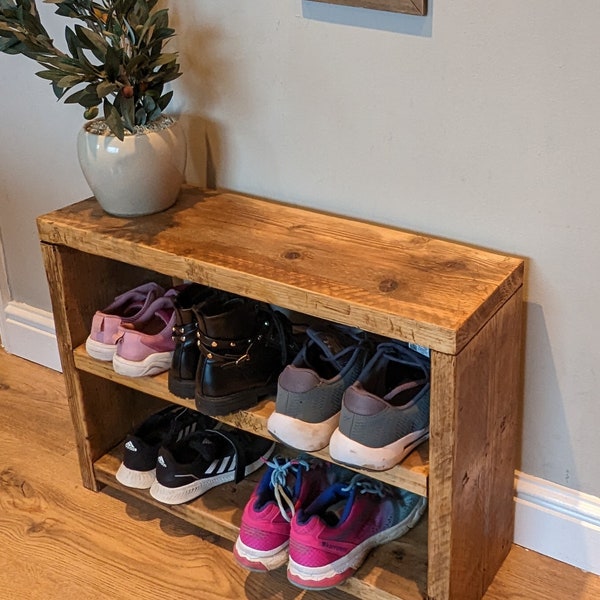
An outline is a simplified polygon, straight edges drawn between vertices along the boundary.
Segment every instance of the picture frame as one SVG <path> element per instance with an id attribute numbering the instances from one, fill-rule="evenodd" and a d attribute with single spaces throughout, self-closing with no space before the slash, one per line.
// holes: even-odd
<path id="1" fill-rule="evenodd" d="M 413 15 L 423 16 L 427 15 L 427 0 L 312 0 L 318 2 L 357 7 L 391 12 L 402 13 Z"/>

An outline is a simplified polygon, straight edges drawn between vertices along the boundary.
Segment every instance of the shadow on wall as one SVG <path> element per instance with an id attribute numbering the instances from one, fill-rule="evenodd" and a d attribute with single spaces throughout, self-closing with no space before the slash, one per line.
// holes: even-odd
<path id="1" fill-rule="evenodd" d="M 198 116 L 182 114 L 180 120 L 185 132 L 188 149 L 185 173 L 185 183 L 207 189 L 216 189 L 218 184 L 216 166 L 222 159 L 219 124 Z"/>
<path id="2" fill-rule="evenodd" d="M 185 131 L 188 151 L 186 169 L 186 183 L 204 188 L 213 189 L 217 187 L 216 165 L 221 164 L 222 156 L 220 124 L 206 119 L 204 115 L 220 103 L 220 98 L 231 95 L 231 82 L 228 76 L 233 70 L 230 63 L 231 57 L 222 51 L 223 41 L 218 29 L 200 24 L 185 13 L 185 9 L 175 3 L 170 9 L 171 23 L 177 32 L 174 46 L 185 40 L 194 40 L 193 44 L 184 44 L 180 47 L 174 47 L 179 53 L 183 77 L 174 82 L 173 87 L 176 91 L 173 106 L 180 115 L 181 123 Z"/>
<path id="3" fill-rule="evenodd" d="M 565 406 L 566 401 L 561 391 L 543 307 L 539 304 L 528 302 L 526 306 L 525 339 L 525 355 L 524 400 L 521 416 L 522 446 L 519 450 L 520 462 L 519 469 L 555 483 L 579 490 L 581 486 L 579 474 L 576 469 Z M 558 452 L 561 457 L 561 466 L 562 472 L 559 476 L 554 459 Z M 535 464 L 528 460 L 529 455 L 537 457 Z"/>
<path id="4" fill-rule="evenodd" d="M 572 398 L 561 390 L 553 347 L 543 306 L 529 301 L 526 305 L 525 364 L 524 400 L 519 417 L 523 440 L 519 449 L 520 463 L 518 467 L 521 471 L 516 492 L 515 535 L 514 542 L 518 545 L 589 572 L 600 575 L 600 536 L 598 499 L 582 492 L 581 471 L 586 466 L 574 452 L 574 439 L 569 429 L 568 403 Z M 577 578 L 571 582 L 569 599 L 588 598 L 586 579 Z"/>
<path id="5" fill-rule="evenodd" d="M 419 16 L 330 4 L 322 2 L 316 2 L 309 0 L 302 0 L 302 14 L 304 18 L 331 23 L 404 34 L 430 38 L 432 34 L 432 16 L 434 11 L 433 0 L 428 1 L 428 16 Z"/>

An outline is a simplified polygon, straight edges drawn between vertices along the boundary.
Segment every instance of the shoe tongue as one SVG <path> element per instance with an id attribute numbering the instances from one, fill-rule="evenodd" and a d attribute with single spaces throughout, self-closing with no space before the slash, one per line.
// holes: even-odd
<path id="1" fill-rule="evenodd" d="M 404 382 L 394 388 L 383 397 L 383 399 L 394 406 L 399 406 L 408 403 L 420 390 L 426 382 L 426 379 L 418 380 Z"/>
<path id="2" fill-rule="evenodd" d="M 336 356 L 345 349 L 345 345 L 340 340 L 338 336 L 325 331 L 307 331 L 308 334 L 312 340 L 321 350 L 325 359 L 333 363 L 337 368 L 341 368 L 346 362 L 344 359 L 347 355 L 340 357 L 343 360 L 336 359 Z"/>
<path id="3" fill-rule="evenodd" d="M 346 520 L 352 506 L 352 498 L 354 495 L 352 488 L 348 489 L 344 484 L 338 483 L 331 487 L 331 498 L 320 517 L 331 526 L 335 526 Z"/>
<path id="4" fill-rule="evenodd" d="M 212 461 L 216 456 L 216 448 L 214 442 L 209 437 L 201 436 L 193 436 L 189 441 L 189 447 L 196 451 L 200 454 L 201 458 L 207 461 Z"/>
<path id="5" fill-rule="evenodd" d="M 200 333 L 217 340 L 239 340 L 253 336 L 260 325 L 257 309 L 258 305 L 240 298 L 233 298 L 224 302 L 217 298 L 199 312 L 199 325 Z"/>

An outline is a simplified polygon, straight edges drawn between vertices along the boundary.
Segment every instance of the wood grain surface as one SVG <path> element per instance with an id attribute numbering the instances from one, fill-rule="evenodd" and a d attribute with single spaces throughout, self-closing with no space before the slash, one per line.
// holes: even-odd
<path id="1" fill-rule="evenodd" d="M 164 274 L 201 283 L 281 306 L 293 307 L 299 312 L 349 325 L 451 354 L 458 352 L 522 283 L 524 263 L 521 259 L 423 235 L 228 192 L 204 192 L 196 188 L 186 188 L 173 208 L 157 215 L 127 219 L 108 216 L 92 198 L 37 218 L 41 242 L 63 245 L 102 257 L 156 270 Z"/>

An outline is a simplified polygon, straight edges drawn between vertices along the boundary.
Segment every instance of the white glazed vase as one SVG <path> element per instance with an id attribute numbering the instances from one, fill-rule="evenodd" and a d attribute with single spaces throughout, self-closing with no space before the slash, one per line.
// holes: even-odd
<path id="1" fill-rule="evenodd" d="M 184 172 L 186 160 L 186 146 L 184 133 L 179 123 L 175 120 L 169 127 L 128 136 L 122 141 L 112 135 L 100 135 L 88 132 L 85 126 L 80 130 L 77 141 L 77 150 L 80 165 L 86 180 L 101 207 L 108 213 L 115 216 L 130 217 L 152 214 L 167 209 L 175 203 L 184 180 Z"/>

